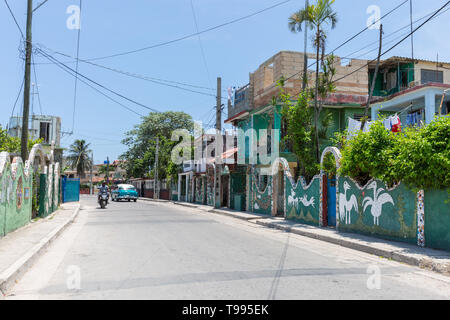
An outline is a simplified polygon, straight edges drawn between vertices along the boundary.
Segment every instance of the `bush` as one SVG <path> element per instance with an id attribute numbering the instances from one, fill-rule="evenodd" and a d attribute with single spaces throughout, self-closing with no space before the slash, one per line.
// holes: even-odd
<path id="1" fill-rule="evenodd" d="M 341 145 L 342 157 L 340 175 L 350 176 L 362 184 L 364 184 L 373 177 L 384 181 L 391 186 L 401 181 L 411 187 L 424 188 L 443 188 L 450 187 L 450 116 L 445 116 L 434 120 L 433 122 L 421 129 L 413 128 L 407 128 L 399 133 L 393 133 L 385 129 L 381 120 L 375 122 L 368 133 L 360 132 L 350 140 L 346 140 L 344 135 L 338 135 L 338 141 Z"/>

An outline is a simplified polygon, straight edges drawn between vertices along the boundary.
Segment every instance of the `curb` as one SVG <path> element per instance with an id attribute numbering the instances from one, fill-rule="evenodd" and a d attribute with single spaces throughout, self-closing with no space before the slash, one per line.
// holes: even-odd
<path id="1" fill-rule="evenodd" d="M 287 226 L 280 225 L 270 222 L 266 222 L 262 220 L 256 220 L 256 224 L 271 228 L 272 228 L 289 232 L 314 239 L 331 243 L 359 251 L 385 258 L 395 261 L 415 266 L 432 271 L 448 275 L 450 274 L 450 263 L 438 263 L 429 258 L 419 257 L 413 255 L 409 255 L 397 250 L 388 250 L 377 248 L 361 243 L 340 238 L 341 239 L 336 238 L 300 230 Z"/>
<path id="2" fill-rule="evenodd" d="M 246 216 L 237 214 L 234 214 L 231 212 L 224 211 L 216 209 L 212 209 L 210 210 L 205 210 L 205 211 L 213 213 L 227 216 L 246 221 L 257 220 L 261 219 L 265 219 L 265 217 L 261 216 L 254 216 L 250 215 Z M 269 218 L 271 217 L 266 217 Z"/>
<path id="3" fill-rule="evenodd" d="M 21 277 L 33 264 L 42 254 L 44 250 L 49 246 L 51 242 L 57 238 L 68 225 L 72 223 L 79 213 L 80 209 L 80 205 L 79 203 L 74 212 L 63 224 L 56 228 L 38 243 L 29 250 L 20 258 L 0 275 L 0 292 L 4 295 L 14 286 L 16 281 L 21 278 Z"/>

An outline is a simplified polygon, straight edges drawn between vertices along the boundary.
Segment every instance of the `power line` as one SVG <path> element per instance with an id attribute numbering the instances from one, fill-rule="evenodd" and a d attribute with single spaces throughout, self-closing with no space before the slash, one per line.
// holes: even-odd
<path id="1" fill-rule="evenodd" d="M 141 114 L 123 104 L 116 100 L 112 98 L 103 92 L 93 86 L 86 81 L 79 79 L 79 81 L 80 81 L 99 93 L 108 99 L 112 101 L 126 109 L 131 112 L 141 117 L 145 116 Z M 51 61 L 53 61 L 53 63 L 64 71 L 72 76 L 74 76 L 74 74 L 62 66 L 63 64 L 59 62 L 55 59 L 56 60 L 52 60 L 52 57 L 44 53 L 44 56 Z M 74 69 L 69 69 L 72 70 Z"/>
<path id="2" fill-rule="evenodd" d="M 380 57 L 385 55 L 389 52 L 391 51 L 411 36 L 431 20 L 440 12 L 447 6 L 450 4 L 450 0 L 439 9 L 435 11 L 435 13 L 424 22 L 403 38 L 390 48 L 382 53 Z M 372 59 L 374 60 L 371 60 L 366 64 L 359 68 L 343 76 L 338 79 L 333 81 L 333 83 L 335 83 L 351 75 L 368 66 L 375 61 L 376 61 L 376 59 Z"/>
<path id="3" fill-rule="evenodd" d="M 15 16 L 10 7 L 7 1 L 8 0 L 4 0 L 5 3 L 15 23 L 17 27 L 21 34 L 23 40 L 24 39 L 25 39 L 24 33 L 23 32 L 15 17 Z"/>
<path id="4" fill-rule="evenodd" d="M 11 113 L 11 117 L 13 117 L 14 112 L 18 101 L 20 97 L 21 93 L 23 89 L 24 83 L 25 78 L 23 78 L 22 83 L 20 88 L 16 99 Z"/>
<path id="5" fill-rule="evenodd" d="M 34 10 L 33 8 L 33 13 L 46 3 L 48 0 L 44 0 L 43 2 L 38 5 Z"/>
<path id="6" fill-rule="evenodd" d="M 212 87 L 212 82 L 211 80 L 210 73 L 207 62 L 200 34 L 198 34 L 199 45 L 201 50 L 202 59 L 206 70 L 209 83 Z M 199 29 L 195 11 L 193 0 L 190 0 L 190 3 L 192 11 L 194 21 L 196 29 L 196 32 L 199 33 Z"/>
<path id="7" fill-rule="evenodd" d="M 78 25 L 77 44 L 76 62 L 75 75 L 74 91 L 73 106 L 72 127 L 71 133 L 74 129 L 75 119 L 76 106 L 77 98 L 77 87 L 78 79 L 79 59 L 78 61 L 79 55 L 80 43 L 81 27 L 80 23 L 81 23 L 82 4 L 82 0 L 79 0 L 79 9 L 80 21 Z"/>
<path id="8" fill-rule="evenodd" d="M 42 108 L 42 106 L 40 96 L 38 83 L 36 70 L 35 65 L 33 62 L 33 71 L 36 85 L 36 87 L 37 93 L 39 106 L 40 110 L 40 114 L 43 115 Z M 32 56 L 33 61 L 34 61 L 34 53 Z"/>
<path id="9" fill-rule="evenodd" d="M 127 51 L 111 55 L 87 59 L 88 61 L 101 60 L 121 56 L 127 55 L 160 47 L 177 42 L 199 35 L 213 30 L 218 29 L 223 27 L 252 17 L 280 6 L 292 1 L 293 0 L 286 0 L 266 8 L 245 16 L 209 28 L 202 31 L 191 34 L 178 38 L 168 41 L 153 45 L 141 48 L 134 50 Z"/>
<path id="10" fill-rule="evenodd" d="M 173 81 L 166 80 L 162 80 L 153 78 L 138 74 L 113 68 L 96 63 L 87 60 L 81 59 L 76 59 L 79 61 L 85 63 L 114 72 L 122 74 L 130 77 L 139 79 L 165 86 L 175 88 L 181 90 L 199 94 L 207 96 L 215 97 L 215 95 L 211 93 L 208 93 L 190 89 L 181 87 L 180 86 L 160 82 L 162 81 L 180 84 L 181 85 L 200 88 L 204 88 L 204 87 L 201 87 L 187 84 Z M 36 44 L 36 45 L 50 50 L 56 54 L 71 58 L 75 58 L 67 54 L 61 52 L 55 51 L 41 44 Z M 211 88 L 205 88 L 206 89 L 211 90 Z"/>
<path id="11" fill-rule="evenodd" d="M 126 100 L 151 111 L 159 113 L 160 111 L 157 110 L 153 108 L 147 106 L 134 100 L 127 97 L 99 83 L 80 73 L 78 73 L 78 77 L 79 76 L 87 80 L 87 81 L 91 82 L 107 91 L 108 91 Z M 75 73 L 76 71 L 58 60 L 52 56 L 44 52 L 42 49 L 38 48 L 37 50 L 51 61 L 55 61 L 66 68 Z"/>
<path id="12" fill-rule="evenodd" d="M 329 53 L 324 56 L 326 57 L 333 53 L 354 39 L 367 30 L 372 26 L 379 22 L 383 19 L 397 10 L 402 6 L 409 0 L 404 0 L 404 1 L 391 10 L 381 17 L 368 26 L 349 38 Z M 303 72 L 304 71 L 300 71 L 285 79 L 285 81 L 286 81 L 297 75 L 301 72 Z M 316 60 L 307 67 L 308 68 L 310 68 L 316 64 Z"/>

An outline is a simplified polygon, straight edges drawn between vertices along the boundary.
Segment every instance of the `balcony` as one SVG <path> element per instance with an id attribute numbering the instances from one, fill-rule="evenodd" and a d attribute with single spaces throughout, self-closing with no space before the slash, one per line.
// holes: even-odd
<path id="1" fill-rule="evenodd" d="M 236 90 L 234 97 L 234 104 L 230 104 L 228 108 L 228 118 L 225 122 L 231 122 L 238 119 L 240 115 L 244 114 L 251 109 L 252 99 L 252 89 L 249 83 L 247 85 Z"/>

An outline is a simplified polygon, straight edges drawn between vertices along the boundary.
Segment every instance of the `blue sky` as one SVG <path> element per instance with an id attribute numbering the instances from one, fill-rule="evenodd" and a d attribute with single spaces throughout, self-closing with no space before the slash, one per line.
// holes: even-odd
<path id="1" fill-rule="evenodd" d="M 181 82 L 203 87 L 215 88 L 216 76 L 222 76 L 223 88 L 248 84 L 248 75 L 269 57 L 282 50 L 303 51 L 303 36 L 288 31 L 287 22 L 289 15 L 304 5 L 304 0 L 292 0 L 285 4 L 245 20 L 200 35 L 207 67 L 204 62 L 198 36 L 158 48 L 94 62 L 113 68 L 150 77 Z M 196 32 L 190 0 L 83 0 L 80 58 L 87 59 L 128 51 L 175 39 Z M 139 117 L 116 104 L 79 82 L 75 117 L 74 135 L 62 139 L 62 147 L 67 147 L 74 139 L 82 138 L 90 142 L 94 153 L 95 162 L 102 162 L 108 155 L 112 161 L 127 149 L 120 142 L 126 132 L 140 121 Z M 211 119 L 215 98 L 131 78 L 80 62 L 79 72 L 106 86 L 143 104 L 161 111 L 173 110 L 187 112 L 195 119 L 206 123 Z M 19 54 L 20 34 L 2 0 L 0 6 L 0 32 L 2 43 L 0 54 L 0 124 L 5 127 L 10 115 L 23 78 L 23 62 Z M 46 4 L 36 11 L 33 20 L 33 42 L 42 44 L 51 49 L 75 56 L 77 31 L 66 28 L 67 8 L 71 5 L 77 5 L 80 0 L 49 0 Z M 36 68 L 43 114 L 61 116 L 63 130 L 70 131 L 72 126 L 74 78 L 52 64 L 37 64 Z M 247 15 L 278 3 L 283 0 L 193 0 L 199 31 Z M 328 49 L 334 48 L 366 26 L 368 5 L 379 5 L 382 15 L 404 1 L 370 0 L 336 0 L 335 5 L 339 20 L 336 29 L 329 32 Z M 423 27 L 415 36 L 415 58 L 435 60 L 438 53 L 440 61 L 450 61 L 450 42 L 447 32 L 450 28 L 450 10 Z M 386 36 L 409 23 L 409 4 L 406 4 L 382 21 Z M 337 55 L 344 57 L 378 40 L 378 30 L 369 30 L 337 51 Z M 444 5 L 446 1 L 434 0 L 425 1 L 413 0 L 415 20 Z M 25 31 L 26 13 L 26 0 L 8 0 L 10 5 L 23 31 Z M 387 55 L 411 56 L 410 41 L 408 40 Z M 142 114 L 147 110 L 113 96 L 127 106 Z M 374 59 L 377 54 L 375 50 L 358 58 Z M 48 62 L 44 57 L 36 56 L 36 63 Z M 353 56 L 357 56 L 377 46 L 372 45 Z M 41 113 L 36 99 L 34 109 L 36 113 Z M 55 55 L 60 61 L 70 61 L 71 59 Z M 211 90 L 200 89 L 207 93 L 215 93 Z M 386 42 L 401 34 L 386 38 Z M 21 108 L 21 99 L 15 113 Z M 35 1 L 35 6 L 42 1 Z"/>

